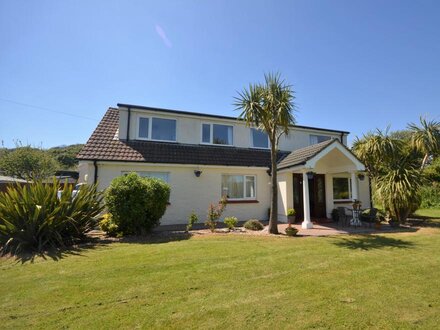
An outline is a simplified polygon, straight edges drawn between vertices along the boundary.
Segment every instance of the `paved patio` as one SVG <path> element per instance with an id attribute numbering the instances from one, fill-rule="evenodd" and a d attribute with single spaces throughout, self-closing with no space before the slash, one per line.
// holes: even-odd
<path id="1" fill-rule="evenodd" d="M 363 227 L 355 227 L 351 226 L 347 227 L 341 227 L 332 222 L 329 223 L 314 223 L 314 228 L 310 229 L 302 229 L 301 224 L 297 224 L 291 225 L 299 230 L 298 235 L 305 236 L 325 236 L 347 234 L 359 234 L 380 233 L 385 232 L 396 231 L 396 228 L 391 227 L 387 224 L 382 224 L 380 229 L 371 228 Z M 278 225 L 278 229 L 280 233 L 284 233 L 288 225 L 283 223 Z"/>

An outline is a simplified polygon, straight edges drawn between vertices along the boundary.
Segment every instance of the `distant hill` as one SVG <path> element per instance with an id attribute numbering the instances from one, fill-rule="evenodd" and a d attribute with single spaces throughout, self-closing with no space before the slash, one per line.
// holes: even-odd
<path id="1" fill-rule="evenodd" d="M 54 147 L 47 150 L 48 153 L 50 154 L 59 162 L 63 169 L 74 169 L 78 165 L 78 161 L 76 160 L 76 156 L 84 145 L 85 144 L 73 144 L 75 145 L 60 146 Z"/>

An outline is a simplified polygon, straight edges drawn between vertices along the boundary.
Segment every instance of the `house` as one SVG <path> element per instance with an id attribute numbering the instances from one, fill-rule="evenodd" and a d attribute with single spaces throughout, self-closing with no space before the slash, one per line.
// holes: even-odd
<path id="1" fill-rule="evenodd" d="M 270 203 L 270 160 L 269 143 L 266 133 L 247 126 L 238 118 L 123 104 L 118 104 L 118 108 L 109 108 L 103 118 L 78 156 L 80 173 L 79 182 L 98 183 L 99 190 L 108 187 L 112 179 L 130 172 L 136 172 L 141 176 L 161 178 L 171 185 L 170 204 L 161 221 L 162 225 L 186 223 L 190 213 L 194 210 L 200 219 L 205 219 L 209 204 L 218 202 L 223 194 L 228 197 L 228 204 L 224 216 L 236 216 L 240 221 L 252 218 L 267 220 Z M 352 200 L 356 199 L 362 201 L 362 207 L 370 207 L 369 181 L 363 174 L 364 166 L 346 146 L 349 132 L 322 128 L 295 125 L 290 127 L 290 133 L 280 139 L 278 159 L 279 221 L 286 221 L 288 208 L 295 209 L 305 228 L 312 228 L 312 219 L 330 218 L 332 210 L 338 206 L 351 206 Z"/>

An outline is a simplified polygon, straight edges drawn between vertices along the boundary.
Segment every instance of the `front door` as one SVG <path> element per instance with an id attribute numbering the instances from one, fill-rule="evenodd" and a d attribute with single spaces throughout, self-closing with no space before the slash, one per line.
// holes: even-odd
<path id="1" fill-rule="evenodd" d="M 325 188 L 325 174 L 314 174 L 313 178 L 308 180 L 309 186 L 310 214 L 312 218 L 326 218 L 326 211 Z M 302 174 L 293 174 L 293 190 L 294 208 L 296 212 L 296 219 L 300 220 L 304 220 L 303 195 L 303 178 Z"/>

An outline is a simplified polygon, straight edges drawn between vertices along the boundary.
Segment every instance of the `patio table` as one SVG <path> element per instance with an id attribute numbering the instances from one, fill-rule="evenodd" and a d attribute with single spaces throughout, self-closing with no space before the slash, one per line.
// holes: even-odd
<path id="1" fill-rule="evenodd" d="M 358 227 L 362 226 L 362 223 L 360 219 L 360 215 L 362 211 L 360 208 L 355 209 L 353 208 L 354 209 L 349 209 L 352 213 L 352 218 L 350 221 L 350 225 L 357 227 L 360 226 Z"/>

